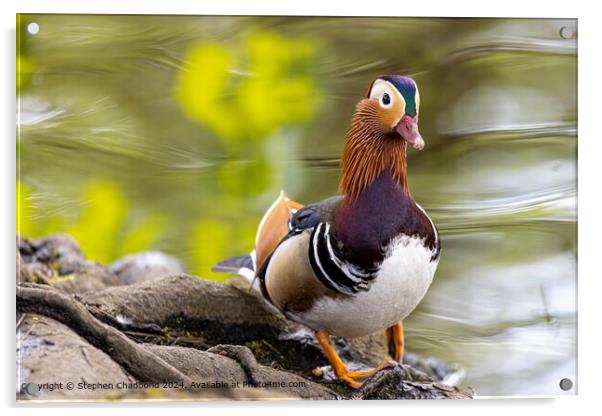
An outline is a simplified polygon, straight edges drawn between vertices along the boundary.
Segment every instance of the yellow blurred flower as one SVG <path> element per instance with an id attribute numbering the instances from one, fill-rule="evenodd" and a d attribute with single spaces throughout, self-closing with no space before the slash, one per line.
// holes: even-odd
<path id="1" fill-rule="evenodd" d="M 237 139 L 262 140 L 280 126 L 307 121 L 315 110 L 316 90 L 312 75 L 308 69 L 315 49 L 309 41 L 288 39 L 274 33 L 260 33 L 249 37 L 242 51 L 237 53 L 218 43 L 203 43 L 192 46 L 187 55 L 187 62 L 182 71 L 178 83 L 178 98 L 187 115 L 210 129 L 226 142 Z M 249 62 L 243 70 L 238 67 L 245 60 Z"/>

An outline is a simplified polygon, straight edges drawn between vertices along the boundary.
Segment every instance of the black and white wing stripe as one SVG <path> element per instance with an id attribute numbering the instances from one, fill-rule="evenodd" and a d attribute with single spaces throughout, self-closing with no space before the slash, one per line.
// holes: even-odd
<path id="1" fill-rule="evenodd" d="M 365 291 L 369 289 L 370 283 L 376 275 L 377 269 L 367 270 L 346 260 L 339 250 L 334 236 L 330 233 L 331 229 L 330 221 L 342 198 L 338 196 L 308 205 L 292 215 L 289 221 L 289 237 L 299 234 L 307 230 L 311 230 L 308 254 L 312 270 L 323 285 L 342 294 L 353 296 L 360 291 Z"/>
<path id="2" fill-rule="evenodd" d="M 353 296 L 360 291 L 365 291 L 369 289 L 370 283 L 376 275 L 376 270 L 366 270 L 343 259 L 337 249 L 333 238 L 330 234 L 330 223 L 319 222 L 314 228 L 310 236 L 309 249 L 309 258 L 312 269 L 320 281 L 327 287 L 341 293 Z"/>

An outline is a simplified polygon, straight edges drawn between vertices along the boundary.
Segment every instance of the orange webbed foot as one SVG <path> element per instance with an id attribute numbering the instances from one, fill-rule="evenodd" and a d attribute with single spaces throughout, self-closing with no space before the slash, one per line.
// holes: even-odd
<path id="1" fill-rule="evenodd" d="M 382 369 L 385 368 L 397 365 L 397 362 L 390 360 L 385 361 L 378 366 L 368 371 L 350 371 L 339 356 L 330 338 L 330 334 L 326 330 L 322 330 L 315 333 L 316 338 L 320 344 L 332 366 L 339 380 L 343 381 L 350 387 L 355 389 L 360 388 L 364 383 L 356 379 L 363 379 L 371 376 Z"/>
<path id="2" fill-rule="evenodd" d="M 386 360 L 373 369 L 366 371 L 348 371 L 346 375 L 354 379 L 360 379 L 369 377 L 375 374 L 379 371 L 383 369 L 397 366 L 398 362 L 391 360 Z"/>

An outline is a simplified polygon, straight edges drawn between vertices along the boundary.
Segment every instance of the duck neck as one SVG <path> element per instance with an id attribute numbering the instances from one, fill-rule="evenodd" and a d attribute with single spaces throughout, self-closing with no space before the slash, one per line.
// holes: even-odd
<path id="1" fill-rule="evenodd" d="M 409 188 L 407 178 L 406 142 L 395 133 L 385 133 L 379 125 L 373 113 L 373 107 L 359 105 L 353 118 L 351 128 L 347 134 L 342 159 L 342 170 L 339 188 L 349 202 L 358 199 L 363 192 L 372 185 L 379 175 L 386 170 L 390 172 L 395 184 L 399 186 L 400 190 L 409 195 Z"/>

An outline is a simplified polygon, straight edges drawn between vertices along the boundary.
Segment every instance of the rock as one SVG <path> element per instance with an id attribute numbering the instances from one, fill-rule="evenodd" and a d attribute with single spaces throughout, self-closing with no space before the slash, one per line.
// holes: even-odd
<path id="1" fill-rule="evenodd" d="M 86 293 L 121 284 L 119 278 L 107 268 L 98 263 L 87 260 L 76 241 L 72 237 L 65 235 L 54 235 L 38 240 L 29 240 L 18 236 L 17 243 L 18 247 L 17 266 L 19 273 L 17 277 L 19 282 L 35 282 L 49 284 L 70 293 Z"/>
<path id="2" fill-rule="evenodd" d="M 106 389 L 84 397 L 107 398 L 159 398 L 296 399 L 459 398 L 472 397 L 472 392 L 444 385 L 442 381 L 461 378 L 462 370 L 452 368 L 438 360 L 406 353 L 403 366 L 383 370 L 367 380 L 360 390 L 355 391 L 337 380 L 310 330 L 288 320 L 242 279 L 233 279 L 223 284 L 179 273 L 181 266 L 177 260 L 160 253 L 129 256 L 113 264 L 110 269 L 87 260 L 75 242 L 65 235 L 39 240 L 20 240 L 17 261 L 23 266 L 19 274 L 20 283 L 17 292 L 17 308 L 29 318 L 20 322 L 20 333 L 27 334 L 29 341 L 19 347 L 27 365 L 21 365 L 24 376 L 30 377 L 37 372 L 45 376 L 31 380 L 45 380 L 53 374 L 55 379 L 66 380 L 76 374 L 85 379 L 114 380 L 126 377 L 136 383 L 178 380 L 185 388 Z M 355 370 L 368 369 L 389 358 L 385 346 L 384 333 L 352 340 L 333 339 L 342 358 Z M 41 349 L 31 325 L 31 315 L 43 321 L 52 345 Z M 77 276 L 78 285 L 59 284 L 55 277 L 66 270 Z M 82 365 L 83 349 L 96 357 L 88 367 Z M 101 363 L 111 374 L 98 373 L 95 363 Z M 70 392 L 57 394 L 58 399 L 76 397 Z M 68 369 L 71 361 L 76 363 L 77 372 Z M 194 387 L 195 382 L 208 387 Z"/>
<path id="3" fill-rule="evenodd" d="M 473 395 L 472 391 L 445 385 L 436 382 L 425 373 L 417 372 L 408 366 L 404 365 L 382 370 L 369 379 L 362 387 L 350 395 L 349 399 L 378 400 L 413 399 L 471 399 Z"/>
<path id="4" fill-rule="evenodd" d="M 201 384 L 219 383 L 230 387 L 223 388 L 222 394 L 227 396 L 236 395 L 236 391 L 242 388 L 255 389 L 264 393 L 266 398 L 323 399 L 333 399 L 339 397 L 336 393 L 322 385 L 307 380 L 292 373 L 277 370 L 257 363 L 252 352 L 246 347 L 231 345 L 219 345 L 205 352 L 190 348 L 157 346 L 150 345 L 145 348 L 148 348 L 164 360 L 178 368 L 194 380 L 200 385 L 190 390 L 198 390 L 198 394 L 204 394 L 209 389 Z"/>
<path id="5" fill-rule="evenodd" d="M 77 389 L 79 383 L 103 383 L 134 382 L 133 378 L 125 372 L 105 353 L 92 345 L 68 327 L 52 319 L 43 316 L 32 314 L 24 314 L 20 318 L 17 329 L 17 376 L 18 384 L 17 389 L 19 398 L 23 400 L 34 399 L 92 399 L 107 396 L 115 392 L 110 389 Z M 58 387 L 51 390 L 47 387 L 42 389 L 39 394 L 31 395 L 26 394 L 24 386 L 30 383 L 45 384 L 62 383 L 62 388 Z M 66 386 L 69 382 L 74 383 L 75 388 L 71 390 Z"/>
<path id="6" fill-rule="evenodd" d="M 161 326 L 178 326 L 182 328 L 194 329 L 198 321 L 218 321 L 227 325 L 232 324 L 242 325 L 250 323 L 269 326 L 280 329 L 286 328 L 291 324 L 281 315 L 277 315 L 271 307 L 254 293 L 221 283 L 182 274 L 174 276 L 169 276 L 153 281 L 146 281 L 130 286 L 112 287 L 82 296 L 84 303 L 97 305 L 100 309 L 115 315 L 122 315 L 135 322 L 153 322 Z"/>
<path id="7" fill-rule="evenodd" d="M 152 281 L 168 275 L 177 275 L 185 272 L 184 268 L 179 260 L 162 252 L 156 251 L 150 251 L 127 256 L 112 263 L 109 268 L 112 272 L 118 276 L 123 285 L 128 285 L 144 281 Z"/>
<path id="8" fill-rule="evenodd" d="M 134 285 L 114 287 L 83 296 L 81 301 L 97 308 L 115 324 L 120 326 L 139 341 L 209 348 L 218 344 L 233 344 L 244 345 L 252 349 L 260 362 L 266 365 L 276 361 L 281 368 L 298 371 L 309 377 L 313 368 L 329 365 L 312 334 L 308 329 L 288 320 L 255 291 L 249 289 L 248 282 L 235 279 L 227 283 L 209 281 L 186 275 L 179 275 Z M 363 370 L 370 368 L 389 358 L 384 333 L 380 332 L 373 335 L 349 340 L 334 338 L 341 355 L 354 369 Z M 436 359 L 426 360 L 407 352 L 405 361 L 439 381 L 454 371 Z M 335 379 L 332 373 L 326 376 L 326 380 Z"/>

